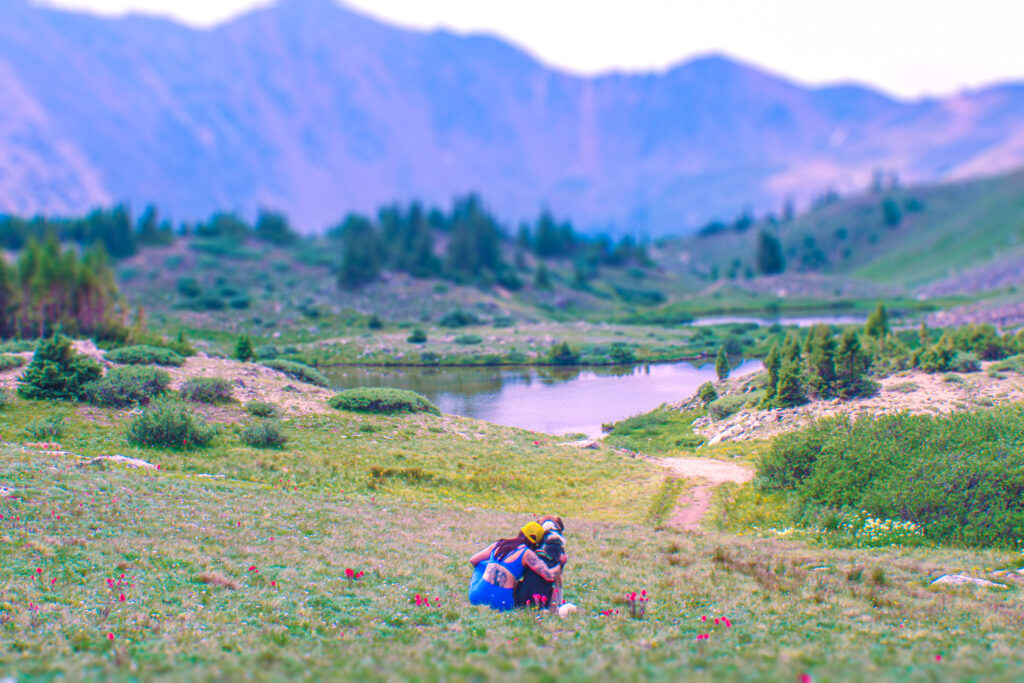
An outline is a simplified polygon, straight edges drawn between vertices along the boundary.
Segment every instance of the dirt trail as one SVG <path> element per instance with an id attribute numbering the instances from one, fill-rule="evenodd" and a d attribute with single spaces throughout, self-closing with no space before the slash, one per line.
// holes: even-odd
<path id="1" fill-rule="evenodd" d="M 693 488 L 686 492 L 680 500 L 668 521 L 668 525 L 692 531 L 698 530 L 702 520 L 710 505 L 713 488 L 725 482 L 745 483 L 753 478 L 753 470 L 742 465 L 704 458 L 651 458 L 652 462 L 667 469 L 682 478 L 698 480 Z"/>

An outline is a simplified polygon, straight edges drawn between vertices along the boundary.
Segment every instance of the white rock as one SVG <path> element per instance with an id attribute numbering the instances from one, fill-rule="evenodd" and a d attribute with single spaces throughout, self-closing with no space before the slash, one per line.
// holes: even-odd
<path id="1" fill-rule="evenodd" d="M 107 461 L 134 467 L 149 469 L 158 469 L 157 465 L 140 459 L 132 458 L 121 455 L 114 455 L 110 456 L 102 456 L 91 459 L 88 464 L 96 464 L 103 461 Z"/>
<path id="2" fill-rule="evenodd" d="M 941 576 L 930 584 L 933 585 L 949 585 L 953 586 L 972 585 L 988 587 L 1007 588 L 1006 585 L 967 575 L 963 573 Z"/>
<path id="3" fill-rule="evenodd" d="M 572 614 L 575 614 L 578 610 L 577 606 L 571 603 L 566 602 L 557 609 L 558 616 L 564 618 Z"/>

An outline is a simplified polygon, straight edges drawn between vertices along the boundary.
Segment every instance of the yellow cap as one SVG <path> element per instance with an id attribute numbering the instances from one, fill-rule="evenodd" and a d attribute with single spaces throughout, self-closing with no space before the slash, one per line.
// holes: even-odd
<path id="1" fill-rule="evenodd" d="M 541 525 L 536 522 L 528 522 L 521 530 L 524 536 L 534 545 L 539 544 L 545 533 L 545 531 Z"/>

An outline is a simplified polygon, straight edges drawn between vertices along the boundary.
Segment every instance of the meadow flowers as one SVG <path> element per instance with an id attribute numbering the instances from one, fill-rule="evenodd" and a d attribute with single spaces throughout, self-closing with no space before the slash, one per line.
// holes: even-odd
<path id="1" fill-rule="evenodd" d="M 364 576 L 364 571 L 361 570 L 357 572 L 351 568 L 346 568 L 345 573 L 346 578 L 353 580 L 358 580 Z"/>
<path id="2" fill-rule="evenodd" d="M 649 597 L 646 590 L 643 590 L 639 593 L 633 592 L 626 594 L 626 603 L 631 617 L 635 619 L 643 619 L 646 612 L 647 605 L 649 601 Z"/>
<path id="3" fill-rule="evenodd" d="M 424 597 L 417 593 L 414 597 L 413 601 L 416 606 L 429 607 L 440 607 L 440 598 L 438 597 L 433 598 L 433 604 L 430 598 Z"/>

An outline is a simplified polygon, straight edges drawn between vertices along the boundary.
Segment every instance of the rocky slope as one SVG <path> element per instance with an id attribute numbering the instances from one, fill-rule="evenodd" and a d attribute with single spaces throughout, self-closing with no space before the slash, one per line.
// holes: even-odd
<path id="1" fill-rule="evenodd" d="M 26 0 L 0 2 L 0 163 L 0 211 L 64 213 L 111 201 L 157 202 L 179 219 L 196 218 L 224 208 L 254 212 L 260 205 L 285 209 L 304 230 L 322 229 L 351 209 L 369 210 L 396 198 L 446 202 L 456 193 L 478 190 L 509 220 L 534 214 L 543 204 L 587 227 L 632 229 L 654 234 L 676 231 L 711 217 L 733 216 L 742 205 L 775 210 L 786 196 L 805 200 L 828 187 L 865 187 L 875 167 L 897 170 L 906 181 L 951 178 L 999 171 L 1024 163 L 1024 86 L 1009 85 L 938 99 L 902 102 L 854 85 L 810 89 L 721 57 L 702 58 L 661 73 L 581 78 L 547 68 L 496 38 L 400 30 L 344 9 L 329 0 L 285 0 L 210 30 L 194 30 L 163 20 L 137 17 L 105 19 L 35 6 Z"/>

